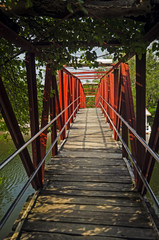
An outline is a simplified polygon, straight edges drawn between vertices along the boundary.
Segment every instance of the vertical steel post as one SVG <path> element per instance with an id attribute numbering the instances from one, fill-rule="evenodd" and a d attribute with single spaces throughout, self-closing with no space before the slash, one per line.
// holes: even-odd
<path id="1" fill-rule="evenodd" d="M 48 121 L 49 110 L 50 106 L 50 98 L 51 80 L 51 71 L 49 63 L 48 65 L 47 63 L 46 67 L 45 84 L 43 96 L 43 107 L 41 121 L 41 128 L 42 128 L 47 125 Z M 47 129 L 40 135 L 41 151 L 41 159 L 43 159 L 46 153 L 47 135 Z M 42 182 L 44 182 L 44 169 L 45 163 L 43 163 L 42 168 Z"/>
<path id="2" fill-rule="evenodd" d="M 158 152 L 159 148 L 159 100 L 158 103 L 154 120 L 152 127 L 152 129 L 149 141 L 149 146 L 151 147 L 153 151 Z M 156 161 L 147 150 L 142 172 L 143 170 L 143 173 L 147 179 L 148 182 L 150 182 L 150 181 L 154 167 Z M 142 193 L 143 195 L 146 194 L 146 189 L 144 185 L 142 187 Z"/>
<path id="3" fill-rule="evenodd" d="M 65 72 L 64 75 L 64 108 L 68 107 L 69 100 L 68 97 L 68 76 Z M 65 123 L 66 123 L 68 119 L 69 113 L 68 109 L 66 110 L 65 111 Z M 66 136 L 66 131 L 68 128 L 68 123 L 65 129 L 65 134 Z"/>
<path id="4" fill-rule="evenodd" d="M 61 113 L 60 103 L 59 102 L 59 98 L 57 86 L 56 76 L 53 75 L 51 76 L 52 78 L 54 89 L 53 88 L 55 95 L 55 107 L 56 113 L 57 115 Z M 59 116 L 58 120 L 57 118 L 58 128 L 60 132 L 63 126 L 63 121 L 62 116 Z M 61 140 L 63 140 L 63 134 L 60 135 Z"/>
<path id="5" fill-rule="evenodd" d="M 75 109 L 75 101 L 74 103 L 75 99 L 75 90 L 76 92 L 75 85 L 75 79 L 73 76 L 72 81 L 72 101 L 74 102 L 73 105 L 73 113 Z M 75 116 L 75 112 L 73 115 L 73 120 Z"/>
<path id="6" fill-rule="evenodd" d="M 146 90 L 146 54 L 144 54 L 140 60 L 136 54 L 136 130 L 140 137 L 143 137 L 141 138 L 145 139 L 145 108 Z M 137 142 L 137 162 L 140 168 L 142 169 L 143 167 L 143 163 L 145 156 L 145 149 L 142 144 L 138 141 Z M 137 189 L 141 192 L 142 182 L 138 174 L 136 175 L 136 179 Z"/>
<path id="7" fill-rule="evenodd" d="M 119 88 L 118 83 L 118 79 L 119 71 L 118 69 L 114 69 L 114 108 L 117 112 L 118 100 L 118 86 Z M 114 115 L 114 124 L 116 128 L 117 126 L 117 117 L 115 113 Z M 117 134 L 115 130 L 113 128 L 113 131 L 114 139 L 117 140 Z"/>
<path id="8" fill-rule="evenodd" d="M 70 89 L 71 97 L 70 101 L 72 104 L 73 100 L 73 90 L 74 92 L 73 85 L 73 78 L 71 75 L 70 82 Z M 73 103 L 71 106 L 71 115 L 73 112 Z M 72 115 L 71 122 L 73 122 L 73 117 Z"/>
<path id="9" fill-rule="evenodd" d="M 122 62 L 121 65 L 121 106 L 122 104 L 121 109 L 122 107 L 121 112 L 121 114 L 123 118 L 127 121 L 126 107 L 126 103 L 125 92 L 124 83 L 126 76 L 125 70 L 125 66 Z M 128 146 L 128 129 L 122 121 L 122 137 L 127 146 Z M 124 157 L 128 158 L 128 154 L 125 149 L 123 145 L 122 146 L 122 153 L 123 157 Z"/>
<path id="10" fill-rule="evenodd" d="M 67 93 L 68 97 L 68 107 L 70 104 L 70 99 L 71 95 L 70 90 L 70 76 L 68 73 L 68 89 Z M 71 115 L 71 105 L 68 109 L 68 119 Z M 69 123 L 67 125 L 67 129 L 70 129 L 70 120 Z"/>
<path id="11" fill-rule="evenodd" d="M 114 109 L 114 75 L 111 71 L 110 76 L 110 104 Z M 113 123 L 114 123 L 114 112 L 111 108 L 110 110 L 110 117 Z M 110 124 L 111 129 L 113 129 L 113 126 Z"/>
<path id="12" fill-rule="evenodd" d="M 36 78 L 35 61 L 35 54 L 33 53 L 27 53 L 26 56 L 26 60 L 27 78 L 28 87 L 29 103 L 30 118 L 31 136 L 34 136 L 39 130 L 39 120 L 38 111 L 37 92 Z M 35 168 L 37 167 L 41 160 L 40 141 L 40 137 L 37 137 L 32 143 L 32 149 L 33 163 Z M 39 181 L 41 184 L 42 187 L 42 167 L 41 167 L 37 175 L 38 175 Z"/>
<path id="13" fill-rule="evenodd" d="M 108 84 L 109 78 L 110 77 L 106 76 L 105 89 L 106 94 L 105 95 L 105 99 L 107 103 L 109 101 L 109 97 Z M 109 113 L 108 110 L 108 106 L 106 103 L 106 112 Z M 108 123 L 108 118 L 106 115 L 106 120 Z"/>
<path id="14" fill-rule="evenodd" d="M 134 110 L 133 100 L 131 86 L 129 71 L 129 69 L 128 64 L 125 64 L 125 70 L 126 76 L 124 84 L 126 97 L 126 106 L 127 116 L 128 122 L 132 128 L 136 129 L 135 113 Z M 133 135 L 131 131 L 129 131 L 130 140 L 131 148 L 132 153 L 135 158 L 136 158 L 136 139 L 134 135 Z"/>
<path id="15" fill-rule="evenodd" d="M 64 75 L 63 70 L 59 70 L 59 98 L 61 111 L 65 110 L 64 109 Z M 62 121 L 64 125 L 65 119 L 65 113 L 63 113 L 62 116 Z M 62 135 L 63 139 L 67 136 L 65 136 L 65 131 L 63 131 Z"/>
<path id="16" fill-rule="evenodd" d="M 77 99 L 78 92 L 77 85 L 77 78 L 75 78 L 75 99 Z M 77 106 L 77 100 L 75 103 L 75 109 Z M 75 117 L 77 113 L 77 109 L 75 112 Z"/>
<path id="17" fill-rule="evenodd" d="M 50 99 L 50 118 L 51 120 L 55 118 L 56 116 L 56 107 L 55 96 L 55 92 L 52 97 Z M 51 142 L 53 143 L 57 136 L 57 132 L 56 121 L 52 124 L 51 129 Z M 53 91 L 54 89 L 54 93 L 56 88 L 55 83 L 55 79 L 53 75 L 51 78 L 51 86 Z M 57 154 L 57 141 L 56 143 L 52 149 L 52 156 L 58 155 Z"/>
<path id="18" fill-rule="evenodd" d="M 78 97 L 80 97 L 80 82 L 78 79 Z M 80 102 L 80 98 L 78 100 L 78 105 Z M 81 106 L 79 104 L 78 111 Z"/>

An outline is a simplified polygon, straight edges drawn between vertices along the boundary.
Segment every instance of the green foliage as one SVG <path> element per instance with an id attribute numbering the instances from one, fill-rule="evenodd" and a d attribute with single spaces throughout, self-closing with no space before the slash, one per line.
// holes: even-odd
<path id="1" fill-rule="evenodd" d="M 0 185 L 3 183 L 4 179 L 4 177 L 0 177 Z"/>
<path id="2" fill-rule="evenodd" d="M 54 68 L 57 69 L 69 62 L 74 66 L 81 66 L 82 63 L 86 61 L 89 66 L 97 67 L 97 63 L 94 61 L 97 57 L 95 52 L 91 50 L 93 50 L 94 45 L 99 45 L 104 51 L 105 47 L 105 43 L 109 42 L 118 41 L 123 44 L 120 46 L 111 46 L 107 48 L 108 53 L 113 55 L 115 60 L 121 58 L 123 54 L 127 54 L 132 52 L 136 52 L 140 56 L 144 53 L 147 46 L 144 39 L 144 24 L 128 19 L 120 18 L 122 19 L 113 18 L 105 19 L 102 23 L 95 19 L 87 16 L 83 17 L 73 17 L 66 20 L 60 21 L 51 17 L 36 16 L 27 18 L 25 17 L 15 17 L 12 19 L 15 23 L 19 25 L 20 29 L 20 35 L 33 42 L 37 44 L 51 42 L 49 43 L 53 43 L 47 47 L 39 48 L 39 51 L 41 51 L 41 60 L 45 62 L 54 62 Z M 81 57 L 80 61 L 73 54 L 80 50 L 84 52 Z M 70 12 L 73 12 L 73 8 L 70 1 L 68 2 L 67 7 Z M 82 0 L 77 2 L 82 5 Z M 6 50 L 4 47 L 4 51 Z"/>
<path id="3" fill-rule="evenodd" d="M 0 70 L 0 76 L 1 76 L 10 101 L 11 101 L 12 107 L 17 119 L 22 132 L 25 134 L 29 133 L 28 132 L 28 126 L 30 121 L 29 116 L 28 92 L 27 83 L 26 72 L 24 54 L 19 57 L 13 59 L 6 63 L 4 62 L 11 58 L 12 55 L 16 54 L 19 49 L 13 48 L 15 47 L 6 42 L 8 41 L 1 40 L 0 43 L 1 48 L 0 49 L 2 55 L 2 51 L 3 52 L 3 60 L 1 57 L 0 62 L 1 67 Z M 42 94 L 43 86 L 41 76 L 43 75 L 39 69 L 39 73 L 37 77 L 38 98 L 39 100 L 39 111 L 41 115 L 42 96 Z M 0 138 L 7 139 L 8 135 L 7 131 L 7 127 L 2 117 L 1 112 L 0 115 L 0 129 L 4 134 Z M 8 50 L 4 52 L 3 51 L 3 49 L 7 49 Z"/>
<path id="4" fill-rule="evenodd" d="M 152 116 L 152 121 L 154 117 L 159 97 L 159 61 L 158 57 L 154 54 L 152 49 L 149 49 L 147 52 L 147 57 L 146 62 L 147 60 L 146 69 L 146 108 L 151 112 Z M 135 57 L 133 57 L 129 62 L 130 76 L 132 84 L 132 89 L 134 101 L 135 101 L 136 97 L 135 83 L 136 81 L 135 68 Z"/>
<path id="5" fill-rule="evenodd" d="M 105 50 L 105 43 L 114 42 L 122 43 L 122 45 L 116 46 L 111 46 L 107 48 L 108 54 L 113 54 L 115 60 L 120 58 L 125 54 L 136 52 L 139 57 L 144 53 L 148 44 L 144 41 L 144 23 L 133 21 L 135 20 L 120 18 L 107 18 L 101 21 L 87 15 L 87 11 L 83 6 L 84 1 L 80 0 L 75 1 L 67 1 L 67 9 L 72 14 L 77 7 L 83 11 L 84 17 L 79 17 L 74 14 L 70 18 L 61 20 L 50 17 L 41 16 L 21 17 L 14 15 L 11 20 L 19 26 L 19 35 L 25 38 L 36 46 L 37 49 L 40 53 L 40 58 L 37 64 L 43 66 L 47 63 L 53 63 L 52 70 L 54 73 L 64 65 L 66 64 L 70 64 L 74 67 L 80 67 L 84 62 L 90 67 L 97 67 L 98 63 L 96 61 L 96 53 L 93 49 L 95 45 L 99 46 L 103 50 Z M 7 91 L 20 126 L 23 132 L 27 132 L 27 126 L 29 122 L 28 102 L 25 63 L 22 58 L 14 58 L 21 50 L 20 48 L 9 42 L 1 38 L 0 43 L 0 75 L 2 78 Z M 13 1 L 7 0 L 2 0 L 2 4 L 5 4 L 6 8 L 14 8 L 17 4 L 25 3 L 25 8 L 29 8 L 32 7 L 32 0 L 21 1 L 17 0 Z M 43 86 L 41 78 L 42 78 L 42 71 L 39 71 L 39 75 L 37 83 L 38 87 L 39 109 L 41 109 L 42 101 L 42 92 Z M 6 127 L 0 114 L 0 126 L 3 131 L 5 131 Z M 153 51 L 158 51 L 159 47 L 157 41 L 153 46 Z M 150 103 L 154 97 L 150 93 L 148 100 L 149 107 L 152 107 Z M 79 51 L 83 52 L 79 60 L 74 54 Z M 155 90 L 153 95 L 157 96 Z M 151 89 L 148 85 L 149 93 Z"/>

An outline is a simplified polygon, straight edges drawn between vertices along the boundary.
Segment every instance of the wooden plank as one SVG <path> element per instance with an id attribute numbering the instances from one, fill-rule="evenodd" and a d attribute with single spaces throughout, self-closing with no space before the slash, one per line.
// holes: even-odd
<path id="1" fill-rule="evenodd" d="M 23 225 L 20 239 L 43 239 L 66 240 L 94 240 L 137 239 L 156 239 L 153 230 L 151 222 L 139 195 L 133 185 L 125 163 L 122 158 L 121 151 L 116 143 L 111 140 L 112 131 L 108 130 L 102 119 L 100 110 L 81 109 L 75 120 L 75 124 L 71 127 L 67 142 L 59 155 L 52 159 L 46 167 L 45 176 L 45 185 L 38 196 L 33 208 L 30 211 L 26 220 Z M 105 145 L 102 149 L 98 149 L 101 145 Z M 110 147 L 105 147 L 109 141 Z M 82 145 L 87 146 L 82 150 Z"/>
<path id="2" fill-rule="evenodd" d="M 50 183 L 47 185 L 47 189 L 56 188 L 73 189 L 96 191 L 119 191 L 123 192 L 128 191 L 134 191 L 134 186 L 129 184 L 117 183 L 116 184 L 112 183 L 101 183 L 83 182 L 69 182 L 57 181 L 59 182 Z"/>
<path id="3" fill-rule="evenodd" d="M 56 214 L 48 213 L 50 214 L 34 213 L 30 214 L 29 219 L 41 221 L 61 222 L 65 223 L 69 222 L 70 223 L 97 224 L 98 222 L 98 226 L 100 224 L 110 226 L 119 226 L 130 227 L 145 228 L 149 228 L 149 227 L 148 223 L 143 220 L 147 219 L 147 221 L 149 221 L 148 217 L 145 216 L 141 214 L 133 214 L 132 218 L 132 213 L 118 213 L 120 214 L 112 213 L 105 213 L 96 212 L 94 216 L 93 217 L 88 214 L 87 215 L 85 211 L 75 211 L 71 214 L 65 214 L 59 213 L 61 214 Z M 149 224 L 151 224 L 150 221 Z"/>
<path id="4" fill-rule="evenodd" d="M 100 205 L 102 204 L 114 206 L 130 206 L 128 207 L 137 206 L 142 206 L 142 202 L 141 198 L 137 197 L 136 198 L 136 199 L 131 200 L 128 198 L 116 198 L 110 197 L 112 198 L 99 197 L 83 196 L 76 196 L 69 198 L 68 197 L 63 195 L 59 196 L 53 195 L 55 194 L 48 195 L 47 191 L 42 191 L 40 194 L 40 195 L 37 200 L 37 202 L 43 202 L 51 204 L 61 204 L 59 203 L 66 204 L 80 204 L 81 202 L 86 205 Z M 140 212 L 136 213 L 137 214 Z"/>
<path id="5" fill-rule="evenodd" d="M 143 240 L 150 239 L 154 239 L 156 238 L 152 237 L 153 233 L 152 229 L 147 228 L 147 229 L 129 227 L 113 226 L 114 227 L 109 226 L 105 226 L 104 224 L 99 226 L 98 224 L 93 225 L 87 224 L 79 224 L 73 223 L 69 224 L 69 223 L 48 222 L 44 225 L 42 221 L 27 221 L 24 225 L 23 230 L 31 232 L 30 231 L 30 230 L 35 231 L 39 231 L 39 230 L 43 232 L 57 233 L 74 235 L 91 236 L 95 236 L 120 237 L 127 238 L 127 236 L 132 239 L 145 239 Z"/>
<path id="6" fill-rule="evenodd" d="M 73 236 L 66 234 L 58 234 L 43 232 L 35 232 L 37 233 L 31 232 L 33 233 L 28 232 L 26 233 L 22 233 L 21 238 L 21 239 L 25 240 L 30 239 L 35 239 L 42 240 L 46 239 L 50 240 L 54 239 L 59 240 L 90 240 L 90 237 L 82 236 Z M 100 237 L 100 240 L 124 240 L 124 238 L 116 238 L 112 237 L 114 238 L 108 237 Z M 99 237 L 97 236 L 98 237 L 94 236 L 91 236 L 91 240 L 99 240 Z"/>

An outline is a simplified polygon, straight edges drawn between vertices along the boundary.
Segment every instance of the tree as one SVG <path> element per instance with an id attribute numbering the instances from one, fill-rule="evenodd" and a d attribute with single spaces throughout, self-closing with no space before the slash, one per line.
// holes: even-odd
<path id="1" fill-rule="evenodd" d="M 146 65 L 146 108 L 151 112 L 152 116 L 153 119 L 154 117 L 158 101 L 159 93 L 159 60 L 157 56 L 153 53 L 152 48 L 150 50 L 149 48 L 147 52 Z M 135 62 L 135 57 L 133 57 L 129 62 L 130 76 L 132 85 L 132 89 L 134 100 L 135 102 L 136 96 L 136 89 L 135 91 L 136 83 Z"/>
<path id="2" fill-rule="evenodd" d="M 103 51 L 106 47 L 109 54 L 114 54 L 114 59 L 119 59 L 125 54 L 136 53 L 141 57 L 149 43 L 145 41 L 145 25 L 147 22 L 145 15 L 146 13 L 153 23 L 156 19 L 152 17 L 157 11 L 149 0 L 145 1 L 90 1 L 72 0 L 68 1 L 58 0 L 51 1 L 21 0 L 3 0 L 0 7 L 1 21 L 6 25 L 13 30 L 20 36 L 25 39 L 36 48 L 36 53 L 38 53 L 38 63 L 44 65 L 47 63 L 52 63 L 54 73 L 64 65 L 70 63 L 75 67 L 80 66 L 84 61 L 88 66 L 97 67 L 96 56 L 96 52 L 93 50 L 94 46 L 100 46 Z M 1 38 L 0 43 L 0 74 L 3 80 L 19 122 L 21 126 L 25 126 L 28 122 L 28 110 L 25 110 L 28 102 L 26 83 L 26 74 L 23 59 L 16 57 L 25 50 L 15 46 L 9 38 L 8 41 Z M 78 51 L 84 51 L 80 60 L 73 54 Z M 38 83 L 39 95 L 41 95 L 42 83 L 40 80 Z M 105 18 L 110 11 L 111 18 Z M 159 45 L 155 45 L 154 50 L 159 49 Z M 147 4 L 150 4 L 150 10 L 147 9 Z M 117 9 L 119 14 L 116 15 Z M 23 88 L 23 93 L 21 93 Z M 16 96 L 16 101 L 14 96 Z"/>

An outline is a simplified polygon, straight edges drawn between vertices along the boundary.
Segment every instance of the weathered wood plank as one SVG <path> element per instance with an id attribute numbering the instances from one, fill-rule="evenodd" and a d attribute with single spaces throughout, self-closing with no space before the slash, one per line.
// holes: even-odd
<path id="1" fill-rule="evenodd" d="M 50 196 L 47 192 L 48 191 L 42 191 L 40 194 L 40 195 L 37 200 L 37 202 L 40 202 L 52 204 L 62 203 L 63 204 L 67 203 L 74 204 L 82 204 L 80 203 L 87 205 L 100 205 L 104 204 L 114 206 L 127 206 L 131 207 L 135 206 L 139 206 L 143 207 L 142 202 L 140 198 L 136 196 L 136 199 L 122 198 L 112 198 L 98 197 L 82 196 L 74 196 L 69 198 L 69 197 L 63 195 L 59 196 L 51 194 Z"/>
<path id="2" fill-rule="evenodd" d="M 117 240 L 121 239 L 119 240 L 124 240 L 124 238 L 116 238 L 112 237 L 114 238 L 108 237 L 100 237 L 100 239 L 99 238 L 99 236 L 95 237 L 97 236 L 91 236 L 91 238 L 86 236 L 73 236 L 66 234 L 58 234 L 43 232 L 35 232 L 37 233 L 33 232 L 31 233 L 29 232 L 25 233 L 22 233 L 21 238 L 22 239 L 24 240 L 31 239 L 45 240 L 44 239 L 50 240 L 54 240 L 54 239 L 58 240 Z"/>
<path id="3" fill-rule="evenodd" d="M 92 225 L 94 224 L 85 224 L 67 223 L 49 222 L 45 222 L 45 224 L 44 225 L 42 221 L 38 221 L 30 220 L 25 223 L 23 227 L 23 231 L 33 231 L 33 232 L 37 231 L 55 233 L 67 234 L 74 235 L 91 236 L 116 237 L 127 238 L 128 235 L 130 240 L 131 239 L 145 239 L 143 240 L 150 239 L 155 239 L 153 236 L 153 232 L 151 228 L 140 228 L 111 226 L 106 226 L 103 224 L 99 226 L 98 224 Z"/>
<path id="4" fill-rule="evenodd" d="M 112 132 L 108 127 L 102 114 L 99 109 L 82 109 L 77 116 L 75 121 L 70 130 L 67 142 L 58 156 L 52 159 L 46 167 L 45 176 L 45 185 L 38 196 L 33 208 L 30 211 L 26 220 L 23 225 L 20 239 L 43 239 L 66 240 L 105 240 L 140 239 L 145 240 L 156 239 L 150 218 L 143 204 L 139 195 L 133 185 L 125 163 L 122 158 L 122 154 L 115 141 L 111 138 Z"/>

